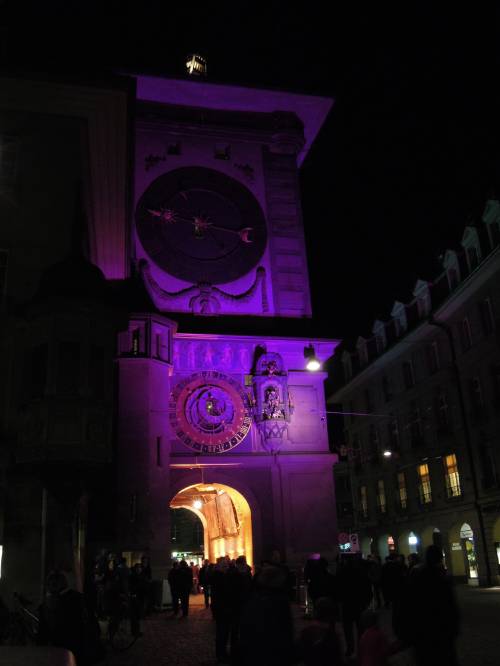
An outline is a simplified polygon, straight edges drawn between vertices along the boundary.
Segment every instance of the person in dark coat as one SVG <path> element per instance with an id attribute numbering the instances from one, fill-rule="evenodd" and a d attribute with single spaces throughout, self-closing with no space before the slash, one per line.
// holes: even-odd
<path id="1" fill-rule="evenodd" d="M 241 616 L 239 646 L 239 665 L 244 666 L 288 666 L 294 662 L 293 624 L 287 587 L 286 572 L 281 568 L 266 563 L 255 577 L 254 590 L 250 598 L 243 608 Z"/>
<path id="2" fill-rule="evenodd" d="M 393 613 L 393 627 L 396 634 L 401 641 L 414 647 L 417 664 L 421 666 L 457 666 L 455 642 L 460 630 L 460 615 L 451 582 L 446 573 L 443 560 L 443 552 L 438 546 L 432 545 L 426 549 L 424 566 L 414 567 L 408 578 L 404 591 L 399 597 Z"/>
<path id="3" fill-rule="evenodd" d="M 170 570 L 167 577 L 169 584 L 171 592 L 172 602 L 172 607 L 173 615 L 175 616 L 178 614 L 180 602 L 180 588 L 179 567 L 179 563 L 176 561 L 174 561 Z"/>
<path id="4" fill-rule="evenodd" d="M 189 610 L 189 596 L 191 592 L 193 584 L 193 574 L 192 570 L 185 560 L 181 560 L 179 567 L 178 578 L 178 591 L 181 605 L 182 617 L 187 617 Z"/>
<path id="5" fill-rule="evenodd" d="M 78 666 L 85 664 L 85 636 L 86 614 L 83 595 L 75 590 L 69 589 L 66 577 L 62 572 L 52 571 L 47 578 L 47 591 L 44 600 L 39 609 L 39 625 L 37 642 L 42 645 L 46 644 L 67 649 L 71 651 L 75 657 Z"/>
<path id="6" fill-rule="evenodd" d="M 343 557 L 337 573 L 343 627 L 346 644 L 346 657 L 351 656 L 355 651 L 354 628 L 356 627 L 358 642 L 361 635 L 361 615 L 368 607 L 372 599 L 372 585 L 368 573 L 368 564 L 355 554 L 350 554 Z"/>
<path id="7" fill-rule="evenodd" d="M 210 567 L 209 560 L 205 559 L 203 565 L 199 571 L 199 584 L 203 591 L 205 604 L 205 608 L 209 609 L 210 605 Z"/>

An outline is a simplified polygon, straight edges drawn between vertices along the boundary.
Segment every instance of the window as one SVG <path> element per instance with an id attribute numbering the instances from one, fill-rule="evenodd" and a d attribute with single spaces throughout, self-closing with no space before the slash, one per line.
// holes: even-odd
<path id="1" fill-rule="evenodd" d="M 7 280 L 8 256 L 8 250 L 0 250 L 0 306 L 2 305 L 6 294 Z"/>
<path id="2" fill-rule="evenodd" d="M 17 137 L 9 135 L 2 135 L 0 138 L 0 187 L 12 185 L 15 183 L 17 175 L 18 151 L 19 141 Z"/>
<path id="3" fill-rule="evenodd" d="M 359 362 L 361 367 L 368 365 L 368 352 L 365 338 L 359 337 L 356 346 Z"/>
<path id="4" fill-rule="evenodd" d="M 468 318 L 465 318 L 461 323 L 460 331 L 461 335 L 461 339 L 462 349 L 464 352 L 472 347 L 472 337 L 471 333 L 470 324 Z"/>
<path id="5" fill-rule="evenodd" d="M 419 499 L 421 504 L 430 504 L 432 501 L 432 496 L 430 478 L 428 466 L 427 464 L 422 464 L 418 466 L 417 471 L 419 479 L 419 483 L 418 487 L 419 493 Z"/>
<path id="6" fill-rule="evenodd" d="M 400 438 L 399 431 L 398 420 L 392 415 L 391 419 L 387 426 L 388 432 L 389 448 L 393 451 L 397 451 L 400 446 Z"/>
<path id="7" fill-rule="evenodd" d="M 80 343 L 77 341 L 61 341 L 58 345 L 57 372 L 57 379 L 56 384 L 58 393 L 63 394 L 74 395 L 78 392 L 80 384 Z"/>
<path id="8" fill-rule="evenodd" d="M 392 399 L 393 395 L 392 391 L 391 382 L 388 376 L 384 376 L 382 379 L 382 388 L 385 402 L 389 402 Z"/>
<path id="9" fill-rule="evenodd" d="M 423 435 L 422 422 L 421 417 L 420 410 L 417 404 L 413 401 L 410 406 L 410 411 L 408 419 L 408 423 L 410 432 L 410 438 L 412 446 L 415 447 L 420 446 L 423 442 Z"/>
<path id="10" fill-rule="evenodd" d="M 369 436 L 370 458 L 375 460 L 378 456 L 379 452 L 379 437 L 378 430 L 376 426 L 372 424 L 370 427 Z"/>
<path id="11" fill-rule="evenodd" d="M 130 522 L 134 522 L 136 521 L 137 513 L 137 496 L 135 493 L 131 495 L 130 500 Z"/>
<path id="12" fill-rule="evenodd" d="M 350 354 L 348 352 L 344 352 L 342 356 L 342 363 L 344 375 L 344 379 L 347 383 L 352 377 L 352 363 Z"/>
<path id="13" fill-rule="evenodd" d="M 479 377 L 473 377 L 470 381 L 470 394 L 473 411 L 477 413 L 481 411 L 484 405 L 483 398 L 481 382 Z"/>
<path id="14" fill-rule="evenodd" d="M 387 510 L 386 500 L 385 487 L 384 480 L 379 479 L 377 483 L 377 503 L 378 509 L 380 513 L 385 514 Z"/>
<path id="15" fill-rule="evenodd" d="M 492 384 L 495 404 L 498 405 L 500 404 L 500 365 L 495 365 L 491 367 Z"/>
<path id="16" fill-rule="evenodd" d="M 436 399 L 436 415 L 438 430 L 443 431 L 449 430 L 450 423 L 449 420 L 449 409 L 447 400 L 447 396 L 445 392 L 439 392 Z"/>
<path id="17" fill-rule="evenodd" d="M 351 460 L 356 464 L 361 464 L 361 445 L 359 435 L 355 434 L 352 439 Z"/>
<path id="18" fill-rule="evenodd" d="M 445 473 L 446 489 L 448 498 L 457 497 L 461 495 L 460 479 L 458 469 L 457 459 L 455 454 L 451 454 L 444 457 Z"/>
<path id="19" fill-rule="evenodd" d="M 132 353 L 137 356 L 140 352 L 140 329 L 137 328 L 132 331 Z"/>
<path id="20" fill-rule="evenodd" d="M 361 514 L 363 518 L 367 518 L 368 516 L 368 506 L 367 487 L 368 486 L 364 485 L 360 487 L 360 504 Z"/>
<path id="21" fill-rule="evenodd" d="M 167 150 L 167 154 L 170 155 L 180 155 L 181 153 L 181 144 L 180 142 L 176 142 L 174 143 L 168 144 Z"/>
<path id="22" fill-rule="evenodd" d="M 216 144 L 214 148 L 214 155 L 215 159 L 224 160 L 230 160 L 231 156 L 231 146 L 227 144 Z"/>
<path id="23" fill-rule="evenodd" d="M 467 257 L 469 266 L 471 271 L 473 270 L 478 266 L 479 262 L 478 252 L 476 247 L 472 246 L 471 246 L 467 248 Z"/>
<path id="24" fill-rule="evenodd" d="M 458 271 L 454 268 L 450 268 L 447 272 L 448 279 L 450 290 L 451 291 L 455 289 L 459 282 Z"/>
<path id="25" fill-rule="evenodd" d="M 481 470 L 481 482 L 484 489 L 492 488 L 497 486 L 497 473 L 495 460 L 490 440 L 483 436 L 480 442 L 479 449 L 479 454 Z"/>
<path id="26" fill-rule="evenodd" d="M 371 393 L 369 389 L 365 389 L 364 394 L 365 403 L 365 407 L 367 412 L 371 412 L 373 410 L 373 406 Z"/>
<path id="27" fill-rule="evenodd" d="M 415 379 L 414 374 L 413 363 L 411 360 L 403 363 L 403 378 L 405 387 L 408 389 L 415 385 Z"/>
<path id="28" fill-rule="evenodd" d="M 407 493 L 406 480 L 404 472 L 399 472 L 397 476 L 398 494 L 399 505 L 402 510 L 407 509 Z"/>
<path id="29" fill-rule="evenodd" d="M 157 467 L 161 468 L 163 467 L 162 460 L 162 440 L 161 436 L 157 436 L 156 439 L 156 461 Z"/>
<path id="30" fill-rule="evenodd" d="M 490 299 L 488 298 L 483 300 L 479 305 L 482 327 L 484 336 L 490 335 L 494 330 L 494 320 L 492 308 Z"/>
<path id="31" fill-rule="evenodd" d="M 433 341 L 428 347 L 427 349 L 429 372 L 432 374 L 436 373 L 440 368 L 439 347 L 437 341 Z"/>

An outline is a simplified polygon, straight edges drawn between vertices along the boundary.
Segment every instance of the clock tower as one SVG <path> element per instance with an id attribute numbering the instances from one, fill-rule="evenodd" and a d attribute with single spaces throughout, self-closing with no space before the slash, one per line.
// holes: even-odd
<path id="1" fill-rule="evenodd" d="M 305 368 L 304 350 L 312 348 L 321 362 L 333 354 L 337 341 L 315 339 L 299 325 L 312 315 L 298 180 L 298 171 L 333 102 L 324 98 L 209 83 L 205 80 L 176 80 L 142 76 L 137 78 L 133 206 L 130 224 L 130 260 L 153 305 L 152 311 L 130 313 L 129 328 L 121 334 L 119 346 L 118 471 L 118 547 L 132 553 L 149 552 L 155 566 L 166 567 L 175 548 L 170 541 L 170 509 L 188 508 L 199 516 L 204 529 L 203 555 L 213 561 L 220 555 L 245 555 L 252 564 L 277 549 L 291 564 L 300 564 L 311 551 L 333 556 L 336 540 L 332 465 L 335 457 L 329 453 L 323 385 L 325 372 L 309 373 Z"/>

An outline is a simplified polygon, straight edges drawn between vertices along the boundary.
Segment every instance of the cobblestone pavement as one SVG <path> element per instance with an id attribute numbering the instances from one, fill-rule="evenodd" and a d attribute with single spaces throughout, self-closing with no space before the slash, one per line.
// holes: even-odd
<path id="1" fill-rule="evenodd" d="M 215 627 L 210 611 L 204 608 L 202 595 L 192 596 L 189 617 L 184 619 L 172 618 L 170 611 L 162 612 L 146 619 L 143 623 L 144 635 L 127 651 L 110 655 L 107 663 L 112 666 L 215 666 Z M 500 662 L 500 588 L 479 589 L 464 586 L 457 586 L 457 597 L 462 610 L 463 622 L 462 634 L 458 643 L 460 663 L 464 666 L 497 666 Z M 296 631 L 308 621 L 303 619 L 300 609 L 295 607 Z M 382 624 L 390 634 L 390 612 L 383 611 Z"/>

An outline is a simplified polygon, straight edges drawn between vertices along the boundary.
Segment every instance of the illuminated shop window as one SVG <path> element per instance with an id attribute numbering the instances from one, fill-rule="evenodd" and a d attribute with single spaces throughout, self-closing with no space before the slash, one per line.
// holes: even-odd
<path id="1" fill-rule="evenodd" d="M 420 464 L 417 469 L 419 480 L 419 487 L 418 485 L 420 504 L 428 504 L 432 502 L 432 495 L 429 470 L 427 464 Z"/>
<path id="2" fill-rule="evenodd" d="M 360 487 L 360 499 L 361 513 L 364 518 L 368 518 L 368 503 L 367 490 L 367 486 L 364 485 Z"/>
<path id="3" fill-rule="evenodd" d="M 398 490 L 399 502 L 401 509 L 407 509 L 407 493 L 406 480 L 404 472 L 399 472 L 397 476 Z"/>
<path id="4" fill-rule="evenodd" d="M 458 469 L 457 459 L 455 454 L 451 454 L 444 457 L 445 470 L 445 477 L 447 493 L 447 497 L 457 497 L 461 495 L 460 479 Z"/>
<path id="5" fill-rule="evenodd" d="M 384 481 L 380 478 L 377 483 L 377 502 L 378 508 L 380 513 L 385 514 L 387 510 L 385 487 Z"/>

